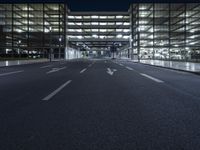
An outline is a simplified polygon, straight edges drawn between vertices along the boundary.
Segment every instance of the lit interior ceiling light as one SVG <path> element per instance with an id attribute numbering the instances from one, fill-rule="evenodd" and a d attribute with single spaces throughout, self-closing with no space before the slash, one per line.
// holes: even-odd
<path id="1" fill-rule="evenodd" d="M 123 36 L 124 35 L 121 34 L 117 35 L 117 38 L 122 38 Z"/>
<path id="2" fill-rule="evenodd" d="M 75 31 L 79 32 L 82 32 L 82 29 L 78 29 Z"/>
<path id="3" fill-rule="evenodd" d="M 72 22 L 68 22 L 68 25 L 74 25 L 76 24 Z"/>
<path id="4" fill-rule="evenodd" d="M 45 21 L 45 25 L 50 25 L 48 24 L 50 23 Z"/>
<path id="5" fill-rule="evenodd" d="M 146 14 L 140 14 L 140 17 L 146 17 Z"/>
<path id="6" fill-rule="evenodd" d="M 72 29 L 67 29 L 69 33 L 70 32 L 74 32 L 76 30 Z"/>
<path id="7" fill-rule="evenodd" d="M 84 37 L 82 36 L 77 36 L 78 39 L 82 39 Z"/>
<path id="8" fill-rule="evenodd" d="M 148 22 L 149 21 L 145 21 L 143 20 L 138 22 L 141 24 L 147 24 Z"/>
<path id="9" fill-rule="evenodd" d="M 94 25 L 98 25 L 98 22 L 93 22 L 90 24 Z"/>
<path id="10" fill-rule="evenodd" d="M 68 16 L 69 19 L 74 19 L 76 17 L 72 16 Z"/>
<path id="11" fill-rule="evenodd" d="M 23 31 L 20 29 L 18 29 L 15 31 L 21 33 Z"/>
<path id="12" fill-rule="evenodd" d="M 126 33 L 131 31 L 128 29 L 124 29 L 123 32 L 127 32 Z"/>
<path id="13" fill-rule="evenodd" d="M 153 39 L 153 35 L 150 35 L 149 38 L 152 39 Z"/>
<path id="14" fill-rule="evenodd" d="M 100 29 L 100 32 L 106 32 L 108 30 L 104 29 Z"/>
<path id="15" fill-rule="evenodd" d="M 174 45 L 175 47 L 179 47 L 179 45 Z"/>
<path id="16" fill-rule="evenodd" d="M 140 6 L 139 9 L 141 10 L 145 10 L 147 8 L 144 6 Z"/>
<path id="17" fill-rule="evenodd" d="M 152 28 L 148 31 L 153 32 L 153 28 Z"/>
<path id="18" fill-rule="evenodd" d="M 100 18 L 98 16 L 95 15 L 93 16 L 90 17 L 94 19 Z"/>
<path id="19" fill-rule="evenodd" d="M 93 36 L 91 37 L 98 38 L 98 35 L 94 34 L 95 35 L 91 35 Z"/>
<path id="20" fill-rule="evenodd" d="M 130 25 L 130 23 L 126 22 L 124 24 L 125 26 Z"/>
<path id="21" fill-rule="evenodd" d="M 76 19 L 82 19 L 82 16 L 75 16 Z"/>
<path id="22" fill-rule="evenodd" d="M 122 25 L 124 23 L 120 22 L 117 22 L 116 25 Z"/>
<path id="23" fill-rule="evenodd" d="M 107 25 L 107 23 L 100 23 L 100 25 Z"/>
<path id="24" fill-rule="evenodd" d="M 108 17 L 106 16 L 100 16 L 100 19 L 106 19 Z"/>
<path id="25" fill-rule="evenodd" d="M 194 45 L 199 42 L 193 42 L 189 44 L 192 45 Z"/>
<path id="26" fill-rule="evenodd" d="M 59 10 L 59 7 L 54 6 L 52 9 L 55 10 Z"/>
<path id="27" fill-rule="evenodd" d="M 21 15 L 24 17 L 25 17 L 29 16 L 26 14 Z"/>
<path id="28" fill-rule="evenodd" d="M 122 29 L 116 29 L 116 32 L 122 32 L 124 30 Z"/>
<path id="29" fill-rule="evenodd" d="M 129 39 L 129 36 L 123 36 L 124 39 Z"/>
<path id="30" fill-rule="evenodd" d="M 120 19 L 124 17 L 120 15 L 115 17 L 118 19 Z"/>
<path id="31" fill-rule="evenodd" d="M 76 23 L 76 25 L 80 25 L 79 26 L 83 24 L 81 23 Z"/>
<path id="32" fill-rule="evenodd" d="M 91 29 L 92 32 L 98 32 L 98 29 Z"/>
<path id="33" fill-rule="evenodd" d="M 198 35 L 193 35 L 189 37 L 193 39 L 198 37 Z"/>

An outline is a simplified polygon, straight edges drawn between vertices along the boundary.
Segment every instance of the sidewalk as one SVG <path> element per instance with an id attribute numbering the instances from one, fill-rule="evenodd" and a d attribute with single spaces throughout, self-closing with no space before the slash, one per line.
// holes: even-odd
<path id="1" fill-rule="evenodd" d="M 11 66 L 17 65 L 30 64 L 36 63 L 47 62 L 50 60 L 48 59 L 34 59 L 36 60 L 32 59 L 34 60 L 14 60 L 4 61 L 0 61 L 0 67 Z"/>
<path id="2" fill-rule="evenodd" d="M 200 63 L 187 62 L 171 61 L 154 60 L 140 60 L 141 63 L 151 65 L 162 67 L 173 69 L 184 71 L 195 73 L 198 73 L 199 75 L 200 71 Z"/>

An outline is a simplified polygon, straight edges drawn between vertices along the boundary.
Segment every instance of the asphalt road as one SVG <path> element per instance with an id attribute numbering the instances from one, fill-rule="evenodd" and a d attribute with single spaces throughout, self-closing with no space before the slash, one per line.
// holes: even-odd
<path id="1" fill-rule="evenodd" d="M 200 76 L 188 73 L 123 61 L 117 60 L 76 60 L 74 61 L 45 63 L 8 67 L 0 68 L 0 150 L 200 150 Z"/>

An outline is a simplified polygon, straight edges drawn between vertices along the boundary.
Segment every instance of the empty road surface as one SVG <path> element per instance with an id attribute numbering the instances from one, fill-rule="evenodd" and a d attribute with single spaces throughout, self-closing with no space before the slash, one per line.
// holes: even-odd
<path id="1" fill-rule="evenodd" d="M 0 68 L 0 150 L 200 150 L 200 76 L 184 72 L 177 71 L 118 60 L 96 60 L 77 60 L 71 61 L 34 64 Z"/>

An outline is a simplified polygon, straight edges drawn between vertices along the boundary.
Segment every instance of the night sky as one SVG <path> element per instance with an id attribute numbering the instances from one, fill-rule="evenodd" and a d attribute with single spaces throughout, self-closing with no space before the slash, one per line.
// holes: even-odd
<path id="1" fill-rule="evenodd" d="M 179 2 L 177 3 L 186 2 L 200 2 L 200 0 L 0 0 L 1 3 L 17 2 L 18 3 L 29 2 L 33 3 L 50 2 L 57 2 L 61 1 L 67 3 L 68 7 L 73 11 L 126 11 L 128 10 L 131 3 L 140 2 L 140 3 L 145 2 L 151 3 L 152 2 L 159 2 L 163 3 L 168 2 Z"/>

